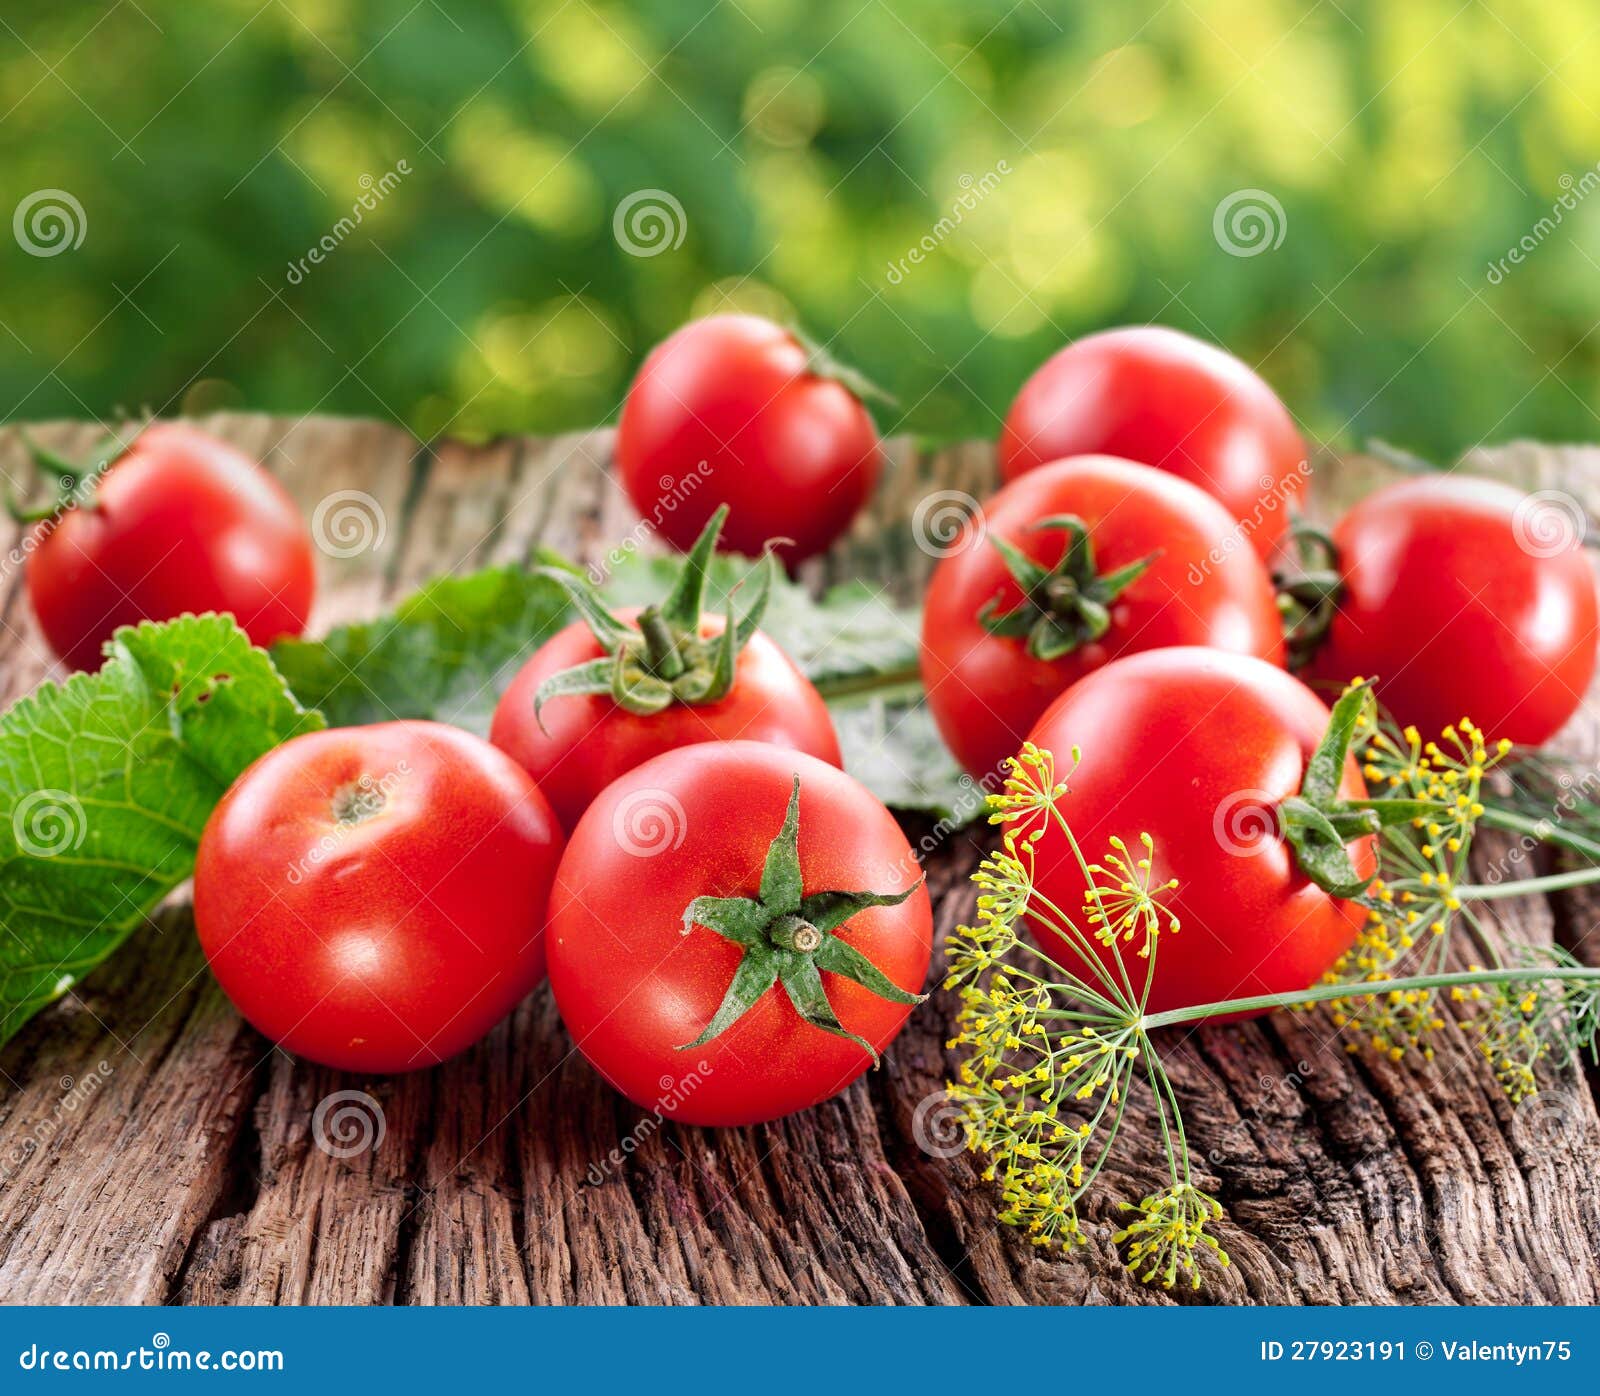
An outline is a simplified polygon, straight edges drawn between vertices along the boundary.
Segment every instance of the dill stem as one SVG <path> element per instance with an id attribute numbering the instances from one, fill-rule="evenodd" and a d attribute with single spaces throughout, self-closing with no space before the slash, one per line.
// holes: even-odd
<path id="1" fill-rule="evenodd" d="M 1145 1031 L 1219 1016 L 1289 1007 L 1321 1001 L 1358 998 L 1427 989 L 1480 986 L 1492 983 L 1578 981 L 1600 982 L 1600 968 L 1530 967 L 1443 973 L 1377 981 L 1320 985 L 1294 992 L 1255 996 L 1169 1010 L 1144 1016 L 1139 1024 Z"/>
<path id="2" fill-rule="evenodd" d="M 1531 836 L 1543 842 L 1550 842 L 1600 861 L 1600 843 L 1581 834 L 1565 830 L 1560 826 L 1560 816 L 1537 819 L 1495 806 L 1489 805 L 1478 819 L 1479 826 L 1490 826 Z"/>
<path id="3" fill-rule="evenodd" d="M 1559 890 L 1600 882 L 1600 865 L 1564 873 L 1500 883 L 1469 883 L 1452 888 L 1453 895 L 1460 901 L 1484 901 Z"/>

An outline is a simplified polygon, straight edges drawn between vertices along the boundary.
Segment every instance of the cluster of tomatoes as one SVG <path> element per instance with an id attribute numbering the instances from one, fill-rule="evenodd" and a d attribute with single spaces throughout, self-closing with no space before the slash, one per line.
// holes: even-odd
<path id="1" fill-rule="evenodd" d="M 760 627 L 764 567 L 801 562 L 837 540 L 876 488 L 883 455 L 859 379 L 810 343 L 763 319 L 726 316 L 690 323 L 650 354 L 627 396 L 616 445 L 618 475 L 643 517 L 685 554 L 680 581 L 653 606 L 613 614 L 583 582 L 562 574 L 580 618 L 542 645 L 501 698 L 489 742 L 435 723 L 401 722 L 303 735 L 261 758 L 222 800 L 204 831 L 195 874 L 196 925 L 217 979 L 250 1022 L 293 1051 L 340 1068 L 388 1072 L 435 1063 L 478 1040 L 547 974 L 572 1039 L 613 1085 L 642 1105 L 696 1123 L 768 1119 L 833 1096 L 876 1059 L 919 999 L 931 955 L 931 911 L 912 850 L 889 811 L 845 773 L 826 704 Z M 1314 981 L 1353 940 L 1358 909 L 1305 877 L 1269 816 L 1301 789 L 1329 710 L 1285 662 L 1333 688 L 1367 675 L 1398 719 L 1432 732 L 1463 716 L 1520 742 L 1543 742 L 1575 711 L 1596 664 L 1596 585 L 1576 536 L 1553 542 L 1540 498 L 1448 475 L 1412 478 L 1369 496 L 1324 537 L 1299 526 L 1296 506 L 1309 474 L 1306 446 L 1271 388 L 1233 356 L 1169 329 L 1130 327 L 1069 344 L 1022 387 L 999 439 L 1003 486 L 940 551 L 923 610 L 922 665 L 928 702 L 951 752 L 990 791 L 1024 742 L 1078 759 L 1062 801 L 1082 849 L 1152 835 L 1157 865 L 1129 875 L 1170 883 L 1183 932 L 1164 947 L 1150 1008 L 1297 989 Z M 255 464 L 188 427 L 152 426 L 97 481 L 93 508 L 51 511 L 29 556 L 29 590 L 47 638 L 68 662 L 89 667 L 115 625 L 206 609 L 232 612 L 257 644 L 303 628 L 314 587 L 310 549 L 293 504 Z M 1036 845 L 1039 890 L 1069 914 L 1082 905 L 1091 871 L 1059 832 Z M 706 563 L 714 546 L 756 557 L 743 611 L 703 616 Z M 1342 800 L 1367 796 L 1353 757 L 1336 783 Z M 1355 869 L 1371 876 L 1371 840 L 1350 851 Z M 1102 958 L 1116 972 L 1122 943 L 1108 935 Z M 1241 798 L 1264 815 L 1240 834 Z"/>

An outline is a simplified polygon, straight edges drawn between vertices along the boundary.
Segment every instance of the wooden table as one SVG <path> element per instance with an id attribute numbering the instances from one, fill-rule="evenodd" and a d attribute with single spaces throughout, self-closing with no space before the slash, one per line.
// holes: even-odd
<path id="1" fill-rule="evenodd" d="M 968 1158 L 920 1148 L 913 1118 L 950 1072 L 951 995 L 935 993 L 876 1070 L 834 1101 L 798 1117 L 751 1129 L 651 1128 L 573 1052 L 543 988 L 474 1050 L 428 1073 L 367 1080 L 292 1061 L 243 1024 L 206 974 L 186 907 L 175 903 L 62 1003 L 38 1017 L 0 1053 L 0 1297 L 11 1302 L 348 1303 L 1161 1303 L 1169 1297 L 1132 1282 L 1111 1247 L 1112 1198 L 1143 1195 L 1159 1170 L 1145 1101 L 1136 1100 L 1110 1177 L 1089 1206 L 1091 1247 L 1065 1257 L 1045 1256 L 993 1220 L 992 1197 Z M 1323 1013 L 1200 1029 L 1167 1055 L 1204 1183 L 1225 1202 L 1231 1269 L 1213 1276 L 1208 1297 L 1225 1302 L 1597 1302 L 1600 1293 L 1600 1139 L 1593 1074 L 1552 1077 L 1538 1111 L 1514 1111 L 1465 1042 L 1447 1036 L 1430 1067 L 1347 1056 Z M 389 525 L 381 548 L 325 563 L 316 627 L 370 615 L 435 573 L 521 559 L 538 543 L 590 558 L 636 523 L 606 475 L 609 433 L 431 448 L 375 422 L 226 415 L 205 424 L 268 462 L 308 510 L 334 490 L 359 489 L 378 499 Z M 984 445 L 924 457 L 901 441 L 874 513 L 806 581 L 866 575 L 914 601 L 931 561 L 905 541 L 914 502 L 933 486 L 986 493 L 994 474 Z M 1600 964 L 1599 899 L 1575 893 L 1490 907 L 1512 935 L 1562 944 Z M 50 672 L 16 572 L 0 577 L 0 696 L 9 703 Z M 315 1107 L 338 1090 L 365 1090 L 381 1104 L 386 1130 L 378 1148 L 337 1159 L 312 1142 Z M 1600 451 L 1518 449 L 1499 455 L 1491 468 L 1531 485 L 1561 485 L 1600 505 Z M 927 866 L 941 932 L 970 915 L 969 874 L 986 836 L 982 825 L 941 843 Z M 1353 459 L 1323 464 L 1318 487 L 1324 511 L 1370 487 L 1383 468 Z M 58 450 L 88 452 L 97 429 L 62 425 L 38 433 Z M 1594 705 L 1564 737 L 1569 750 L 1600 753 Z M 638 1144 L 622 1168 L 591 1176 L 590 1169 L 628 1137 Z M 0 433 L 0 469 L 20 479 L 21 443 Z"/>

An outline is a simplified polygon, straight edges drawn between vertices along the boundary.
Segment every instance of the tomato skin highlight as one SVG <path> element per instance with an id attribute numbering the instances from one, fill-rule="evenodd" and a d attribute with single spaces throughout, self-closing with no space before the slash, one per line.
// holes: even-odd
<path id="1" fill-rule="evenodd" d="M 534 697 L 541 683 L 558 672 L 601 657 L 605 652 L 582 621 L 567 626 L 538 649 L 508 687 L 496 708 L 489 739 L 531 774 L 569 833 L 600 791 L 633 768 L 666 751 L 697 743 L 744 738 L 804 752 L 838 768 L 843 759 L 829 710 L 817 690 L 775 643 L 757 630 L 736 659 L 734 687 L 722 700 L 699 705 L 674 705 L 654 715 L 634 715 L 604 695 L 568 695 L 551 698 L 542 709 L 543 730 L 534 712 Z M 723 619 L 709 616 L 701 622 L 701 635 L 720 635 Z M 638 612 L 624 609 L 619 616 L 630 621 Z"/>
<path id="2" fill-rule="evenodd" d="M 1260 994 L 1290 992 L 1314 984 L 1353 943 L 1365 915 L 1358 904 L 1332 897 L 1301 874 L 1290 846 L 1278 836 L 1272 805 L 1299 790 L 1307 759 L 1324 735 L 1330 712 L 1300 680 L 1260 660 L 1197 648 L 1154 650 L 1114 662 L 1063 694 L 1041 718 L 1029 739 L 1055 755 L 1058 777 L 1070 786 L 1059 806 L 1089 863 L 1101 862 L 1115 834 L 1140 858 L 1142 833 L 1154 838 L 1152 884 L 1176 877 L 1180 885 L 1157 899 L 1180 917 L 1180 930 L 1160 933 L 1148 1010 L 1154 1012 Z M 1036 886 L 1082 929 L 1086 880 L 1062 832 L 1052 824 L 1037 846 Z M 1137 992 L 1148 970 L 1137 939 L 1096 951 L 1115 979 L 1118 954 Z M 1084 963 L 1060 937 L 1033 922 L 1035 936 L 1069 969 Z M 1344 799 L 1367 798 L 1355 753 L 1348 756 L 1339 794 Z M 1375 870 L 1375 843 L 1370 837 L 1349 846 L 1352 864 L 1365 877 Z M 1076 771 L 1069 775 L 1073 746 L 1083 753 Z"/>
<path id="3" fill-rule="evenodd" d="M 1163 326 L 1130 326 L 1085 336 L 1052 355 L 1024 384 L 1008 412 L 999 441 L 1000 474 L 1007 483 L 1048 462 L 1076 454 L 1107 454 L 1159 467 L 1196 484 L 1220 500 L 1248 533 L 1249 540 L 1261 558 L 1270 559 L 1287 529 L 1291 508 L 1309 475 L 1307 448 L 1283 403 L 1253 370 L 1225 350 Z"/>
<path id="4" fill-rule="evenodd" d="M 750 315 L 718 315 L 688 323 L 650 352 L 627 394 L 616 439 L 617 472 L 636 509 L 675 547 L 686 552 L 719 504 L 731 505 L 731 514 L 717 547 L 756 556 L 774 539 L 779 558 L 789 567 L 825 549 L 844 531 L 874 491 L 881 468 L 881 446 L 869 412 L 847 386 L 810 370 L 808 353 L 789 331 L 767 320 Z"/>
<path id="5" fill-rule="evenodd" d="M 1343 589 L 1331 626 L 1307 673 L 1315 681 L 1333 686 L 1355 677 L 1373 677 L 1378 698 L 1402 724 L 1416 724 L 1425 740 L 1437 738 L 1444 727 L 1468 716 L 1490 739 L 1540 745 L 1556 734 L 1578 708 L 1596 670 L 1597 610 L 1594 574 L 1579 540 L 1547 556 L 1538 556 L 1529 509 L 1538 505 L 1508 484 L 1451 475 L 1405 479 L 1370 494 L 1343 517 L 1333 532 Z"/>
<path id="6" fill-rule="evenodd" d="M 607 788 L 580 820 L 557 873 L 548 941 L 552 990 L 573 1042 L 611 1085 L 637 1104 L 686 1123 L 721 1126 L 764 1122 L 811 1106 L 840 1093 L 871 1064 L 861 1047 L 801 1020 L 778 984 L 720 1036 L 684 1051 L 714 1017 L 740 961 L 741 948 L 701 925 L 683 934 L 683 911 L 696 896 L 751 896 L 758 890 L 769 845 L 784 819 L 795 774 L 800 776 L 799 854 L 805 892 L 845 888 L 903 892 L 920 878 L 915 858 L 892 815 L 853 778 L 813 757 L 758 743 L 740 741 L 687 746 L 648 761 Z M 921 991 L 932 955 L 932 918 L 926 888 L 918 888 L 904 904 L 861 911 L 837 932 L 903 990 Z M 911 1010 L 825 971 L 823 984 L 841 1023 L 882 1051 L 901 1030 Z"/>
<path id="7" fill-rule="evenodd" d="M 929 703 L 944 741 L 969 773 L 981 778 L 1014 753 L 1049 703 L 1078 680 L 1127 653 L 1173 645 L 1208 645 L 1283 664 L 1282 626 L 1270 575 L 1251 549 L 1242 545 L 1228 510 L 1202 490 L 1169 473 L 1112 457 L 1084 456 L 1047 464 L 1004 487 L 982 507 L 983 540 L 976 541 L 976 523 L 934 572 L 925 603 L 920 663 Z M 989 538 L 997 535 L 1048 567 L 1061 557 L 1066 541 L 1060 532 L 1034 530 L 1039 520 L 1066 514 L 1076 515 L 1088 525 L 1098 571 L 1107 572 L 1159 552 L 1148 569 L 1111 604 L 1112 625 L 1103 637 L 1052 661 L 1034 658 L 1020 639 L 991 635 L 977 618 L 984 605 L 999 596 L 1002 610 L 1020 603 L 1023 593 Z"/>
<path id="8" fill-rule="evenodd" d="M 501 752 L 469 733 L 434 722 L 403 721 L 305 734 L 265 754 L 242 775 L 214 811 L 201 838 L 194 881 L 195 920 L 201 944 L 223 992 L 258 1030 L 293 1053 L 326 1065 L 355 1071 L 398 1072 L 429 1066 L 472 1046 L 545 977 L 544 923 L 563 837 L 553 811 L 528 775 Z M 340 825 L 334 806 L 362 793 L 379 804 L 362 820 Z"/>
<path id="9" fill-rule="evenodd" d="M 123 625 L 211 611 L 232 614 L 254 644 L 265 646 L 281 636 L 302 634 L 313 603 L 315 572 L 310 536 L 294 502 L 274 478 L 237 449 L 183 422 L 149 426 L 96 483 L 93 503 L 73 507 L 54 521 L 36 525 L 25 575 L 32 607 L 51 649 L 73 669 L 96 670 L 103 661 L 102 646 Z"/>

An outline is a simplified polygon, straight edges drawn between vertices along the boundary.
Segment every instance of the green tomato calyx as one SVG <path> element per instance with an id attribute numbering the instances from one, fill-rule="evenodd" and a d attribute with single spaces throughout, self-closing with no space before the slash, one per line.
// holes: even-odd
<path id="1" fill-rule="evenodd" d="M 1415 799 L 1345 800 L 1338 795 L 1347 758 L 1358 731 L 1372 725 L 1376 705 L 1371 679 L 1352 683 L 1334 706 L 1327 731 L 1308 761 L 1299 794 L 1281 801 L 1278 807 L 1279 826 L 1305 876 L 1333 896 L 1348 899 L 1362 895 L 1373 879 L 1359 873 L 1348 854 L 1348 843 L 1379 833 L 1384 827 L 1430 818 L 1445 808 L 1439 802 Z"/>
<path id="2" fill-rule="evenodd" d="M 775 984 L 781 984 L 797 1014 L 814 1027 L 858 1044 L 878 1063 L 877 1053 L 869 1042 L 842 1026 L 828 999 L 819 971 L 841 975 L 891 1002 L 914 1006 L 927 996 L 900 989 L 865 956 L 834 934 L 851 918 L 867 908 L 900 905 L 922 886 L 921 878 L 906 891 L 889 895 L 858 890 L 804 894 L 798 852 L 800 779 L 796 776 L 782 827 L 768 849 L 757 898 L 698 896 L 683 912 L 683 934 L 701 926 L 744 948 L 744 953 L 716 1013 L 698 1037 L 678 1050 L 697 1048 L 724 1032 L 748 1012 Z"/>
<path id="3" fill-rule="evenodd" d="M 1097 573 L 1093 545 L 1087 525 L 1075 515 L 1045 517 L 1032 526 L 1032 531 L 1061 530 L 1068 535 L 1067 547 L 1054 567 L 1045 568 L 998 534 L 989 538 L 1024 596 L 1013 609 L 1001 612 L 998 597 L 985 604 L 976 619 L 995 636 L 1024 639 L 1029 656 L 1044 661 L 1056 660 L 1104 636 L 1111 624 L 1111 603 L 1139 578 L 1160 555 L 1158 551 L 1102 575 Z"/>
<path id="4" fill-rule="evenodd" d="M 1297 672 L 1307 666 L 1326 638 L 1344 589 L 1335 542 L 1329 534 L 1297 518 L 1290 529 L 1298 559 L 1297 568 L 1277 567 L 1273 573 L 1278 608 L 1283 621 L 1290 670 Z"/>
<path id="5" fill-rule="evenodd" d="M 739 614 L 730 593 L 721 634 L 702 636 L 701 625 L 709 568 L 729 506 L 716 510 L 687 556 L 675 584 L 665 601 L 646 607 L 632 624 L 612 614 L 588 580 L 561 567 L 536 569 L 560 584 L 606 654 L 548 677 L 535 693 L 535 719 L 549 700 L 569 695 L 608 695 L 621 709 L 648 717 L 676 703 L 693 706 L 718 702 L 733 689 L 737 657 L 758 629 L 769 601 L 776 563 L 769 551 L 740 585 L 750 587 L 749 601 Z"/>
<path id="6" fill-rule="evenodd" d="M 25 430 L 20 434 L 38 476 L 48 484 L 52 497 L 43 505 L 29 510 L 14 494 L 6 500 L 6 509 L 13 521 L 23 524 L 51 521 L 75 507 L 95 508 L 98 483 L 109 467 L 128 453 L 149 422 L 148 417 L 106 434 L 84 461 L 74 462 L 39 444 Z"/>

